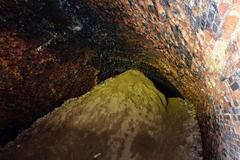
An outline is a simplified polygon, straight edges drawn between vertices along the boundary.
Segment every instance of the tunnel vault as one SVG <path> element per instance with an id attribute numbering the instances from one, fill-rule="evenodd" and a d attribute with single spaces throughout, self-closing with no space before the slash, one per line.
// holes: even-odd
<path id="1" fill-rule="evenodd" d="M 224 57 L 214 53 L 213 38 L 217 45 L 224 46 L 218 40 L 222 35 L 225 39 L 229 38 L 222 27 L 226 23 L 221 21 L 223 14 L 220 9 L 220 2 L 206 1 L 136 0 L 121 0 L 117 1 L 101 0 L 42 0 L 38 1 L 10 0 L 1 0 L 0 5 L 0 77 L 0 118 L 0 144 L 4 144 L 15 137 L 22 129 L 27 127 L 37 118 L 45 114 L 61 104 L 64 100 L 84 94 L 101 81 L 131 68 L 141 71 L 156 83 L 168 96 L 181 96 L 195 104 L 203 141 L 204 155 L 206 159 L 216 159 L 230 156 L 230 150 L 224 150 L 225 141 L 221 139 L 220 131 L 224 126 L 220 127 L 219 118 L 222 116 L 217 108 L 223 109 L 221 97 L 225 93 L 213 88 L 221 87 L 220 76 L 222 81 L 229 77 L 231 70 L 225 69 L 223 73 L 221 64 L 225 64 Z M 223 132 L 225 136 L 229 132 Z M 226 31 L 229 35 L 231 31 Z M 229 148 L 239 148 L 234 146 Z"/>

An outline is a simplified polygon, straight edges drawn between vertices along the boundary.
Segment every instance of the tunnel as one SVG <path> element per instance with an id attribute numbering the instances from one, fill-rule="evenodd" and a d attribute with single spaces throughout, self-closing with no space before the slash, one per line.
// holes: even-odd
<path id="1" fill-rule="evenodd" d="M 0 146 L 0 155 L 11 142 L 18 142 L 18 135 L 25 133 L 32 124 L 37 124 L 40 117 L 54 113 L 64 107 L 64 102 L 71 98 L 84 96 L 94 92 L 94 88 L 112 77 L 117 77 L 129 70 L 137 70 L 154 83 L 152 84 L 168 98 L 173 97 L 179 97 L 195 106 L 196 116 L 201 133 L 202 153 L 203 158 L 207 160 L 236 160 L 240 159 L 240 59 L 240 25 L 239 21 L 240 15 L 240 1 L 236 0 L 229 1 L 219 0 L 126 0 L 0 0 Z"/>

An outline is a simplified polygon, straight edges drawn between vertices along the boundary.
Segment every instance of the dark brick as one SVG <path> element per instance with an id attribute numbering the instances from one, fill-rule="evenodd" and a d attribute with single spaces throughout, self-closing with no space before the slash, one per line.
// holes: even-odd
<path id="1" fill-rule="evenodd" d="M 215 16 L 215 19 L 214 20 L 216 25 L 218 26 L 219 25 L 221 21 L 219 16 Z"/>
<path id="2" fill-rule="evenodd" d="M 232 77 L 229 77 L 228 80 L 229 84 L 231 84 L 233 80 Z"/>
<path id="3" fill-rule="evenodd" d="M 192 58 L 190 54 L 188 54 L 185 59 L 185 62 L 190 69 L 192 65 Z"/>
<path id="4" fill-rule="evenodd" d="M 170 6 L 169 2 L 167 1 L 169 0 L 162 0 L 162 4 L 164 8 L 169 8 Z"/>
<path id="5" fill-rule="evenodd" d="M 202 19 L 201 22 L 200 26 L 202 30 L 205 30 L 206 28 L 206 23 L 205 19 Z"/>
<path id="6" fill-rule="evenodd" d="M 221 81 L 223 82 L 224 81 L 227 79 L 225 76 L 221 75 L 220 80 Z"/>
<path id="7" fill-rule="evenodd" d="M 199 0 L 194 0 L 194 6 L 196 6 L 196 8 L 199 4 Z"/>
<path id="8" fill-rule="evenodd" d="M 202 30 L 206 29 L 206 25 L 207 15 L 205 12 L 203 12 L 200 18 L 200 26 Z"/>
<path id="9" fill-rule="evenodd" d="M 204 19 L 208 18 L 207 17 L 207 14 L 204 12 L 203 12 L 201 17 Z"/>
<path id="10" fill-rule="evenodd" d="M 236 74 L 240 79 L 240 70 L 239 68 L 236 72 Z"/>
<path id="11" fill-rule="evenodd" d="M 180 13 L 178 9 L 177 8 L 174 12 L 174 13 L 176 16 L 180 15 Z"/>
<path id="12" fill-rule="evenodd" d="M 181 31 L 178 26 L 173 26 L 172 29 L 173 32 L 176 37 L 178 37 L 182 36 L 182 35 Z"/>
<path id="13" fill-rule="evenodd" d="M 191 16 L 192 15 L 192 11 L 190 7 L 186 4 L 185 5 L 185 10 L 187 14 L 187 15 Z"/>
<path id="14" fill-rule="evenodd" d="M 154 5 L 148 5 L 148 10 L 150 13 L 154 13 L 155 12 L 155 8 Z"/>
<path id="15" fill-rule="evenodd" d="M 210 11 L 208 15 L 208 22 L 212 23 L 214 19 L 214 12 Z"/>
<path id="16" fill-rule="evenodd" d="M 167 22 L 168 20 L 168 15 L 166 14 L 162 14 L 162 17 L 161 15 L 163 22 Z"/>
<path id="17" fill-rule="evenodd" d="M 162 39 L 162 34 L 161 33 L 157 33 L 157 35 L 158 39 Z"/>
<path id="18" fill-rule="evenodd" d="M 198 30 L 198 26 L 196 22 L 196 21 L 192 15 L 190 18 L 191 30 L 192 28 L 193 32 L 196 32 Z"/>
<path id="19" fill-rule="evenodd" d="M 232 110 L 234 114 L 237 114 L 237 110 L 238 109 L 234 108 Z"/>
<path id="20" fill-rule="evenodd" d="M 27 78 L 28 74 L 28 72 L 26 68 L 21 68 L 20 70 L 20 74 L 24 79 Z"/>
<path id="21" fill-rule="evenodd" d="M 218 28 L 216 24 L 215 24 L 213 24 L 212 29 L 216 34 L 218 30 Z"/>
<path id="22" fill-rule="evenodd" d="M 239 105 L 237 101 L 235 100 L 233 100 L 234 105 L 237 107 Z"/>
<path id="23" fill-rule="evenodd" d="M 206 23 L 206 28 L 210 28 L 212 24 L 212 22 L 208 21 Z"/>
<path id="24" fill-rule="evenodd" d="M 188 54 L 188 50 L 187 49 L 184 45 L 180 45 L 177 49 L 179 52 L 179 53 L 184 55 Z"/>
<path id="25" fill-rule="evenodd" d="M 213 2 L 210 8 L 212 10 L 216 12 L 218 12 L 218 9 L 216 4 L 214 3 Z"/>
<path id="26" fill-rule="evenodd" d="M 231 85 L 231 89 L 234 91 L 238 89 L 239 89 L 239 84 L 236 82 L 235 82 Z"/>
<path id="27" fill-rule="evenodd" d="M 228 115 L 224 115 L 224 119 L 229 120 L 230 120 L 230 116 Z"/>
<path id="28" fill-rule="evenodd" d="M 240 121 L 240 115 L 236 116 L 238 117 L 238 121 Z"/>
<path id="29" fill-rule="evenodd" d="M 131 7 L 134 6 L 135 3 L 134 0 L 128 0 L 129 4 Z"/>

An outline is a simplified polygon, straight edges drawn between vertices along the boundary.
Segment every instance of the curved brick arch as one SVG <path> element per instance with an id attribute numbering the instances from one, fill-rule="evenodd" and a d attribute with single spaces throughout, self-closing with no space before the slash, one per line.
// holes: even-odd
<path id="1" fill-rule="evenodd" d="M 1 132 L 7 135 L 15 128 L 19 129 L 33 121 L 37 117 L 57 106 L 65 99 L 83 94 L 96 84 L 99 80 L 129 68 L 135 68 L 145 70 L 153 70 L 167 79 L 172 85 L 176 87 L 183 96 L 197 105 L 199 122 L 202 129 L 206 155 L 213 159 L 220 158 L 230 159 L 239 158 L 240 147 L 239 106 L 239 89 L 240 85 L 239 78 L 239 15 L 240 2 L 236 1 L 228 3 L 224 1 L 164 0 L 121 0 L 117 1 L 101 0 L 69 0 L 49 1 L 43 0 L 39 2 L 28 2 L 18 1 L 14 2 L 4 1 L 0 2 L 0 18 L 1 22 L 0 51 L 0 73 L 2 77 L 0 83 L 0 108 L 2 112 Z M 26 116 L 30 117 L 24 120 Z"/>

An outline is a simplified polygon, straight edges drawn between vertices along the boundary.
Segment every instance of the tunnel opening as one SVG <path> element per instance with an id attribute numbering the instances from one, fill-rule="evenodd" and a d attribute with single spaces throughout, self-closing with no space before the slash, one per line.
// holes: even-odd
<path id="1" fill-rule="evenodd" d="M 97 84 L 99 84 L 105 81 L 106 79 L 114 77 L 130 69 L 140 70 L 143 74 L 153 82 L 154 86 L 166 96 L 166 98 L 180 98 L 184 100 L 185 99 L 178 90 L 178 89 L 173 86 L 157 69 L 146 64 L 141 64 L 135 65 L 137 64 L 130 66 L 124 65 L 124 68 L 119 69 L 119 65 L 122 66 L 122 64 L 118 62 L 119 64 L 117 68 L 112 68 L 98 73 L 98 77 Z M 39 110 L 37 114 L 31 123 L 28 123 L 24 125 L 18 126 L 13 125 L 9 126 L 6 130 L 2 131 L 6 133 L 5 137 L 1 137 L 1 147 L 3 147 L 8 143 L 15 139 L 17 135 L 21 134 L 24 130 L 30 127 L 37 119 L 42 117 L 53 111 L 54 109 L 59 107 L 63 105 L 64 101 L 57 101 L 59 102 L 54 102 L 48 107 L 53 109 L 48 109 L 47 111 L 43 111 Z M 78 95 L 76 96 L 80 96 L 82 95 Z M 69 97 L 72 98 L 74 97 Z"/>
<path id="2" fill-rule="evenodd" d="M 126 70 L 133 69 L 141 71 L 147 77 L 154 83 L 155 87 L 159 90 L 167 97 L 178 97 L 184 99 L 185 99 L 181 94 L 177 88 L 173 85 L 162 75 L 160 71 L 153 67 L 149 66 L 145 64 L 146 65 L 138 65 L 142 67 L 130 67 L 130 66 L 123 69 L 118 68 L 116 69 L 111 68 L 110 70 L 103 73 L 104 72 L 100 72 L 99 75 L 99 82 L 101 82 L 109 78 L 120 74 L 126 71 Z M 144 66 L 146 67 L 143 67 Z"/>

